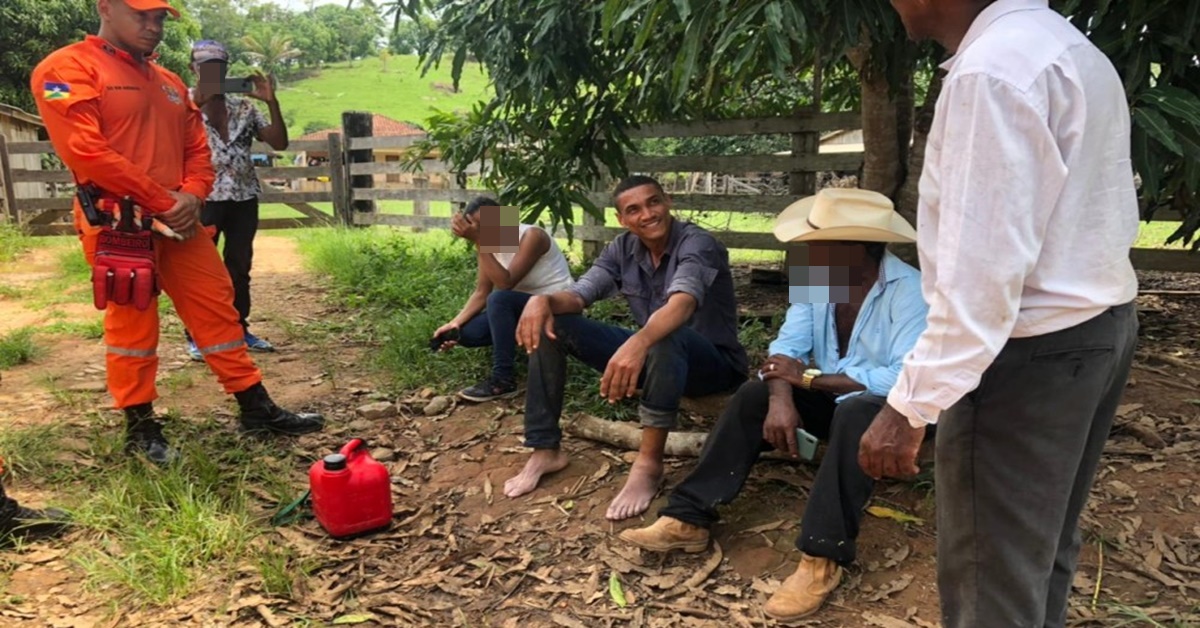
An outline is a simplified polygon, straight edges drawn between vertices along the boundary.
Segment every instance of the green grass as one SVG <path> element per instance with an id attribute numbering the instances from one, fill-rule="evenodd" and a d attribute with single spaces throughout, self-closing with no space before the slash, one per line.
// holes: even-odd
<path id="1" fill-rule="evenodd" d="M 0 336 L 0 369 L 5 369 L 32 361 L 38 352 L 38 348 L 33 339 L 33 330 L 29 328 L 21 328 Z"/>
<path id="2" fill-rule="evenodd" d="M 422 124 L 435 108 L 446 111 L 467 110 L 476 102 L 490 97 L 487 79 L 481 72 L 479 64 L 469 62 L 464 68 L 460 92 L 452 93 L 449 63 L 432 70 L 424 78 L 420 75 L 416 55 L 390 56 L 385 70 L 380 59 L 376 57 L 355 61 L 352 66 L 343 63 L 327 65 L 316 76 L 287 84 L 280 90 L 279 97 L 284 114 L 290 121 L 289 134 L 296 139 L 310 123 L 320 123 L 327 127 L 341 126 L 341 113 L 346 110 L 371 111 L 396 120 Z"/>
<path id="3" fill-rule="evenodd" d="M 34 240 L 15 225 L 5 220 L 0 220 L 0 262 L 6 262 L 16 258 L 21 253 L 32 247 Z"/>
<path id="4" fill-rule="evenodd" d="M 85 339 L 96 340 L 103 338 L 104 330 L 103 315 L 97 311 L 97 317 L 87 321 L 57 321 L 39 328 L 39 333 L 80 337 Z"/>
<path id="5" fill-rule="evenodd" d="M 9 470 L 25 481 L 55 486 L 64 497 L 79 532 L 68 556 L 85 572 L 85 586 L 138 606 L 167 604 L 198 592 L 218 588 L 244 576 L 246 567 L 258 573 L 265 592 L 286 597 L 318 565 L 313 558 L 300 557 L 296 549 L 280 545 L 270 535 L 269 519 L 277 506 L 254 496 L 265 493 L 280 501 L 293 499 L 303 481 L 278 461 L 290 458 L 285 445 L 240 438 L 227 429 L 225 422 L 210 419 L 194 422 L 168 421 L 170 436 L 183 455 L 182 463 L 163 469 L 124 454 L 120 425 L 93 412 L 90 425 L 15 427 L 0 432 L 0 452 Z M 85 466 L 65 452 L 90 460 Z"/>

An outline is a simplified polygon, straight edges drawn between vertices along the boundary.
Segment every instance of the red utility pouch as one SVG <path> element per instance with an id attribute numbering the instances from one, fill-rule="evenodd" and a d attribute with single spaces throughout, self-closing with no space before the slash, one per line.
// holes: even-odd
<path id="1" fill-rule="evenodd" d="M 120 305 L 133 305 L 139 310 L 146 310 L 160 292 L 156 276 L 152 231 L 143 227 L 140 221 L 134 219 L 133 202 L 127 198 L 121 201 L 119 210 L 121 214 L 116 227 L 102 226 L 98 236 L 92 276 L 94 306 L 103 311 L 110 302 Z"/>

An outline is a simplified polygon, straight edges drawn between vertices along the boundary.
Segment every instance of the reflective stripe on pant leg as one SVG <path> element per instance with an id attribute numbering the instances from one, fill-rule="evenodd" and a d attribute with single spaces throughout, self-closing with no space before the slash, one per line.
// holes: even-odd
<path id="1" fill-rule="evenodd" d="M 186 327 L 191 333 L 206 362 L 227 393 L 240 392 L 261 381 L 261 373 L 248 355 L 238 314 L 233 305 L 233 290 L 230 278 L 211 239 L 204 237 L 194 237 L 185 241 L 161 240 L 159 271 L 163 289 L 172 298 L 177 312 Z"/>
<path id="2" fill-rule="evenodd" d="M 114 400 L 115 407 L 120 408 L 151 402 L 157 398 L 155 383 L 158 363 L 157 348 L 159 337 L 159 323 L 157 299 L 145 310 L 138 310 L 135 306 L 110 304 L 106 309 L 104 323 L 104 336 L 106 354 L 107 387 Z M 95 234 L 83 233 L 82 238 L 85 251 L 94 251 Z"/>

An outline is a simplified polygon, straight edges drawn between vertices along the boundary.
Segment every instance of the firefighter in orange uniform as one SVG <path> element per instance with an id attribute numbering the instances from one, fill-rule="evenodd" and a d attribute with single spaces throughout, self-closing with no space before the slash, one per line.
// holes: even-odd
<path id="1" fill-rule="evenodd" d="M 261 382 L 261 373 L 249 357 L 233 299 L 232 283 L 211 238 L 198 235 L 200 210 L 214 180 L 203 122 L 180 77 L 153 62 L 167 15 L 179 15 L 165 0 L 96 0 L 101 20 L 99 34 L 51 53 L 32 71 L 31 87 L 55 151 L 73 173 L 80 190 L 91 191 L 76 198 L 74 218 L 87 258 L 104 282 L 104 274 L 145 279 L 97 291 L 97 306 L 105 305 L 105 335 L 108 388 L 118 408 L 124 409 L 127 421 L 126 449 L 164 465 L 178 456 L 165 439 L 153 413 L 159 325 L 155 296 L 160 289 L 170 296 L 186 328 L 192 331 L 207 363 L 227 393 L 235 394 L 240 407 L 239 420 L 244 431 L 297 434 L 320 430 L 325 420 L 318 414 L 294 414 L 275 406 Z M 183 238 L 176 241 L 141 228 L 118 234 L 113 226 L 121 200 L 126 198 Z M 131 242 L 146 245 L 142 256 L 126 247 Z"/>

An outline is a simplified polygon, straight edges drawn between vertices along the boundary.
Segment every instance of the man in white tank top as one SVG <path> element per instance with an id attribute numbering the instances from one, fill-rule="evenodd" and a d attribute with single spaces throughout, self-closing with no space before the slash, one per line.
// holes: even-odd
<path id="1" fill-rule="evenodd" d="M 504 207 L 492 198 L 478 197 L 452 219 L 452 232 L 476 244 L 478 259 L 477 285 L 459 313 L 435 331 L 432 346 L 437 350 L 447 350 L 457 345 L 468 347 L 493 346 L 493 367 L 490 377 L 460 392 L 459 396 L 467 400 L 480 402 L 513 395 L 516 390 L 514 359 L 516 351 L 516 326 L 527 301 L 534 295 L 551 293 L 569 288 L 574 282 L 566 259 L 555 241 L 539 226 L 519 223 L 515 208 Z"/>

